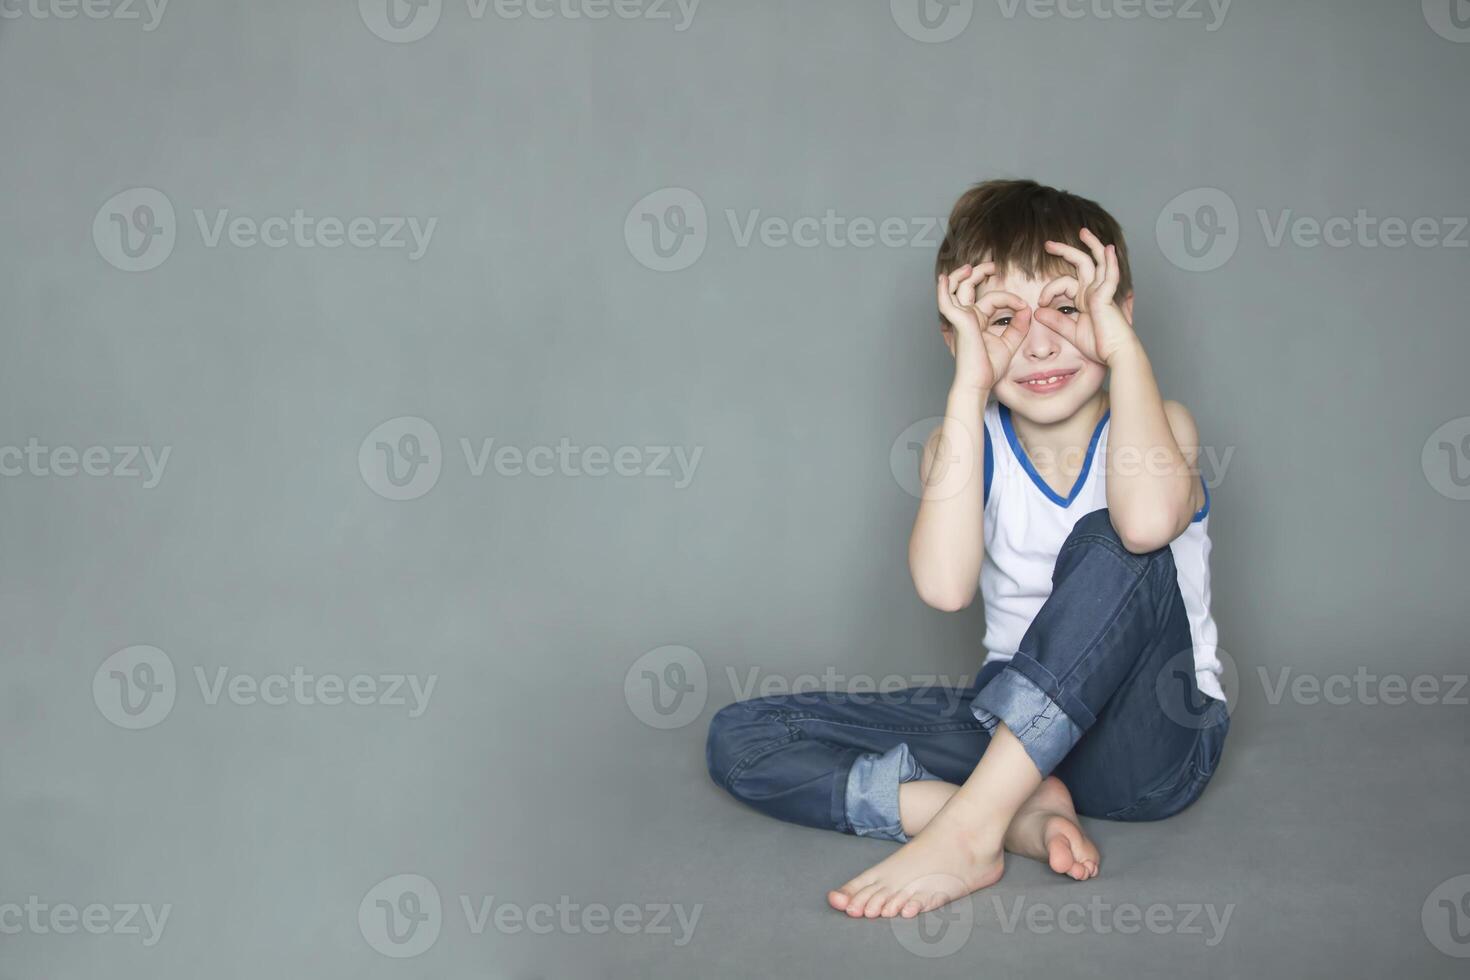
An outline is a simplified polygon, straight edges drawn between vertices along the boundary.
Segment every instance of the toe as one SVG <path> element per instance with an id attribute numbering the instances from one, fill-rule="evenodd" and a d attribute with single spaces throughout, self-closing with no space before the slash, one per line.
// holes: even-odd
<path id="1" fill-rule="evenodd" d="M 888 888 L 879 886 L 869 898 L 865 906 L 864 915 L 870 919 L 877 918 L 881 915 L 886 904 L 892 893 Z"/>
<path id="2" fill-rule="evenodd" d="M 863 917 L 867 904 L 879 889 L 879 885 L 875 883 L 864 887 L 853 896 L 846 910 L 848 915 L 854 917 Z"/>
<path id="3" fill-rule="evenodd" d="M 1048 864 L 1055 873 L 1067 873 L 1078 863 L 1073 853 L 1071 844 L 1063 834 L 1057 834 L 1047 842 L 1048 852 Z"/>
<path id="4" fill-rule="evenodd" d="M 912 899 L 912 892 L 901 890 L 892 895 L 883 905 L 881 914 L 885 918 L 891 918 L 897 916 L 900 912 Z"/>
<path id="5" fill-rule="evenodd" d="M 923 907 L 923 902 L 921 896 L 913 896 L 907 900 L 900 911 L 900 915 L 904 918 L 912 918 L 917 916 Z"/>

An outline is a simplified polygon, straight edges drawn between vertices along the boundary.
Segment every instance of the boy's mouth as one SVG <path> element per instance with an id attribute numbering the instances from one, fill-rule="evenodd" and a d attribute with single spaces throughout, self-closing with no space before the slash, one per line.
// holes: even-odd
<path id="1" fill-rule="evenodd" d="M 1057 391 L 1066 385 L 1080 370 L 1075 368 L 1054 370 L 1039 372 L 1016 379 L 1017 385 L 1026 391 L 1039 394 L 1046 394 Z"/>

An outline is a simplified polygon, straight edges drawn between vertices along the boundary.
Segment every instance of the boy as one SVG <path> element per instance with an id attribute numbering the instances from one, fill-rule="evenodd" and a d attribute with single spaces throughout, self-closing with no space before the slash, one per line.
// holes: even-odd
<path id="1" fill-rule="evenodd" d="M 966 608 L 979 586 L 985 605 L 987 661 L 955 713 L 953 694 L 913 688 L 858 704 L 843 694 L 770 697 L 728 705 L 711 722 L 706 756 L 712 778 L 738 798 L 781 819 L 904 843 L 893 855 L 827 895 L 831 906 L 853 917 L 912 917 L 998 881 L 1006 851 L 1036 859 L 1079 881 L 1098 875 L 1101 854 L 1079 825 L 1078 814 L 1117 820 L 1161 820 L 1198 798 L 1219 762 L 1228 725 L 1209 603 L 1208 493 L 1195 470 L 1198 436 L 1189 411 L 1162 398 L 1133 325 L 1133 297 L 1127 252 L 1118 223 L 1096 203 L 1031 181 L 988 181 L 969 190 L 954 207 L 936 265 L 941 331 L 956 363 L 943 423 L 928 441 L 920 464 L 923 492 L 909 547 L 909 566 L 920 598 L 942 611 Z"/>

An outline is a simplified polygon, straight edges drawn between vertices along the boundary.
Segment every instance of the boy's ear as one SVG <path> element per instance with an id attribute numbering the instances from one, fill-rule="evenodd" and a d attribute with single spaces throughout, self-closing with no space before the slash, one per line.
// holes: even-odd
<path id="1" fill-rule="evenodd" d="M 1120 306 L 1130 327 L 1133 323 L 1134 315 L 1134 293 L 1130 292 L 1123 300 Z"/>
<path id="2" fill-rule="evenodd" d="M 941 334 L 952 356 L 956 355 L 956 334 L 953 326 L 946 322 L 941 326 Z"/>

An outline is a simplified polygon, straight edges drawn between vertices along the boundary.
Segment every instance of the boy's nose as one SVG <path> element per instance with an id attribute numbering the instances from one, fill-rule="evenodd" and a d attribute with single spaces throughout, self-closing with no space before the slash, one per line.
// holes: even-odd
<path id="1" fill-rule="evenodd" d="M 1023 348 L 1027 357 L 1032 360 L 1045 360 L 1055 356 L 1060 350 L 1059 338 L 1051 329 L 1038 322 L 1033 318 L 1032 325 L 1025 339 Z"/>

